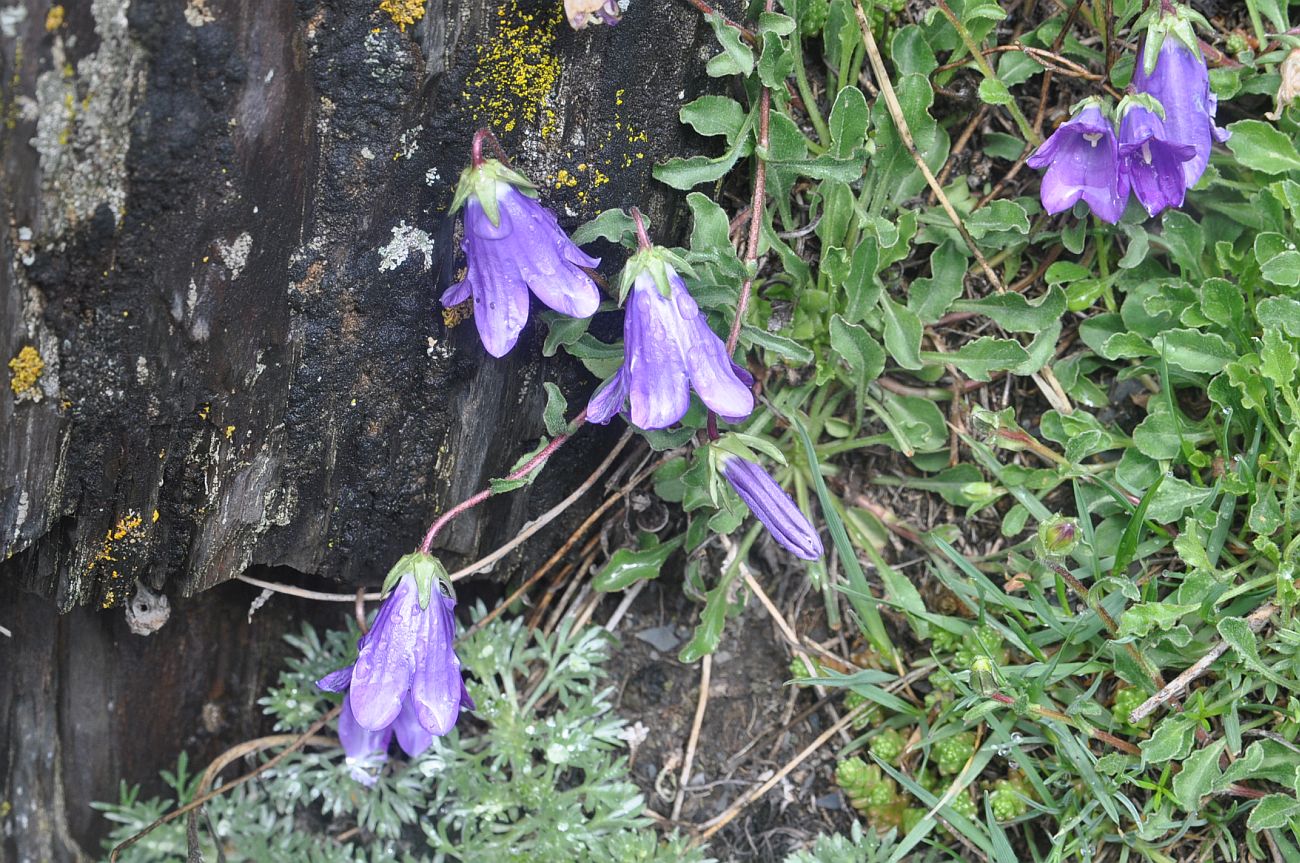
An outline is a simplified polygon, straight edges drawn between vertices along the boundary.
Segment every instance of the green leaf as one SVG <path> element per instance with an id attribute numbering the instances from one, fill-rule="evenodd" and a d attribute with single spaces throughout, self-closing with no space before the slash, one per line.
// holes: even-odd
<path id="1" fill-rule="evenodd" d="M 945 240 L 932 251 L 930 257 L 931 276 L 914 280 L 908 289 L 908 306 L 923 322 L 932 323 L 946 313 L 954 301 L 961 296 L 968 264 L 968 259 L 964 248 L 952 240 Z"/>
<path id="2" fill-rule="evenodd" d="M 593 579 L 592 588 L 599 592 L 610 592 L 626 588 L 638 582 L 657 578 L 668 558 L 684 542 L 684 535 L 680 535 L 667 542 L 658 543 L 648 548 L 639 549 L 619 548 Z"/>
<path id="3" fill-rule="evenodd" d="M 1189 755 L 1183 762 L 1181 771 L 1173 780 L 1173 794 L 1183 809 L 1189 812 L 1198 811 L 1201 798 L 1211 792 L 1213 784 L 1220 774 L 1219 763 L 1220 755 L 1225 745 L 1225 740 L 1219 739 L 1207 747 L 1201 748 Z"/>
<path id="4" fill-rule="evenodd" d="M 1142 637 L 1148 635 L 1154 629 L 1165 631 L 1171 628 L 1182 617 L 1200 607 L 1195 604 L 1176 604 L 1168 602 L 1152 601 L 1131 606 L 1122 613 L 1119 623 L 1119 633 L 1121 637 L 1133 635 Z"/>
<path id="5" fill-rule="evenodd" d="M 864 319 L 871 309 L 878 304 L 884 286 L 877 277 L 880 265 L 879 246 L 877 238 L 873 235 L 864 235 L 853 252 L 850 269 L 844 286 L 847 294 L 847 299 L 844 313 L 847 321 L 855 323 Z"/>
<path id="6" fill-rule="evenodd" d="M 1260 351 L 1260 367 L 1261 373 L 1279 387 L 1289 389 L 1294 386 L 1297 367 L 1299 363 L 1295 347 L 1279 330 L 1270 328 L 1263 332 L 1263 345 Z"/>
<path id="7" fill-rule="evenodd" d="M 738 74 L 746 77 L 754 70 L 754 59 L 752 51 L 743 41 L 740 30 L 726 23 L 726 19 L 722 15 L 714 14 L 705 17 L 713 27 L 715 35 L 724 52 L 712 58 L 706 66 L 706 70 L 711 77 L 724 77 Z"/>
<path id="8" fill-rule="evenodd" d="M 1029 355 L 1019 343 L 1012 340 L 984 336 L 964 345 L 956 351 L 945 353 L 922 351 L 922 357 L 928 362 L 952 364 L 975 380 L 986 381 L 990 379 L 990 372 L 1015 368 L 1029 359 Z"/>
<path id="9" fill-rule="evenodd" d="M 732 248 L 729 233 L 729 223 L 726 213 L 709 197 L 697 192 L 693 192 L 687 195 L 687 202 L 693 216 L 690 244 L 693 251 L 731 252 Z"/>
<path id="10" fill-rule="evenodd" d="M 829 128 L 832 144 L 832 154 L 837 157 L 848 157 L 854 149 L 863 145 L 869 121 L 869 111 L 864 94 L 856 87 L 844 86 L 837 95 L 829 115 Z"/>
<path id="11" fill-rule="evenodd" d="M 1261 798 L 1251 812 L 1247 822 L 1247 828 L 1252 831 L 1260 831 L 1287 827 L 1296 816 L 1300 815 L 1300 801 L 1288 794 L 1274 793 Z"/>
<path id="12" fill-rule="evenodd" d="M 794 57 L 788 50 L 785 43 L 778 34 L 769 30 L 761 35 L 762 51 L 757 67 L 761 82 L 769 88 L 778 88 L 793 71 Z"/>
<path id="13" fill-rule="evenodd" d="M 1150 738 L 1139 743 L 1144 764 L 1158 764 L 1173 760 L 1182 760 L 1190 753 L 1194 738 L 1194 725 L 1191 718 L 1183 714 L 1174 714 L 1163 719 L 1156 727 Z"/>
<path id="14" fill-rule="evenodd" d="M 1218 623 L 1217 628 L 1224 641 L 1228 643 L 1244 664 L 1253 671 L 1278 685 L 1291 690 L 1293 685 L 1281 677 L 1263 662 L 1259 654 L 1256 636 L 1245 619 L 1233 617 L 1221 619 Z"/>
<path id="15" fill-rule="evenodd" d="M 706 137 L 724 135 L 729 145 L 734 143 L 745 121 L 745 113 L 741 105 L 735 100 L 729 97 L 714 95 L 704 95 L 683 106 L 679 112 L 681 122 L 692 127 L 699 134 Z"/>
<path id="16" fill-rule="evenodd" d="M 887 294 L 882 293 L 880 303 L 884 319 L 884 336 L 885 346 L 890 355 L 899 366 L 905 369 L 916 370 L 922 367 L 920 348 L 922 333 L 922 326 L 918 317 L 907 308 L 897 303 Z"/>
<path id="17" fill-rule="evenodd" d="M 787 172 L 817 180 L 831 180 L 846 183 L 854 182 L 863 176 L 865 164 L 861 158 L 838 158 L 829 154 L 823 154 L 810 159 L 782 160 L 774 159 L 769 162 L 769 169 Z"/>
<path id="18" fill-rule="evenodd" d="M 1014 201 L 1003 199 L 997 199 L 975 211 L 965 218 L 965 225 L 971 236 L 978 240 L 991 233 L 1009 231 L 1024 235 L 1028 235 L 1029 227 L 1028 213 L 1022 205 Z"/>
<path id="19" fill-rule="evenodd" d="M 568 429 L 568 423 L 566 416 L 568 409 L 567 401 L 557 385 L 546 381 L 543 385 L 547 396 L 547 401 L 542 415 L 548 435 L 555 436 L 565 433 Z"/>
<path id="20" fill-rule="evenodd" d="M 1214 493 L 1212 489 L 1197 487 L 1180 478 L 1166 476 L 1159 490 L 1152 500 L 1148 512 L 1149 520 L 1158 524 L 1166 524 L 1176 521 L 1188 510 L 1202 504 Z"/>
<path id="21" fill-rule="evenodd" d="M 492 495 L 506 493 L 530 484 L 536 479 L 545 463 L 541 462 L 535 466 L 526 476 L 517 479 L 493 478 L 489 479 L 489 485 Z M 543 437 L 536 448 L 532 451 L 521 456 L 512 467 L 508 474 L 512 474 L 519 470 L 546 447 L 549 442 L 547 438 Z"/>
<path id="22" fill-rule="evenodd" d="M 1279 174 L 1300 169 L 1300 156 L 1291 138 L 1270 124 L 1257 120 L 1242 120 L 1228 125 L 1231 135 L 1226 144 L 1244 167 L 1270 174 Z"/>
<path id="23" fill-rule="evenodd" d="M 1200 373 L 1217 373 L 1222 371 L 1228 363 L 1237 358 L 1237 353 L 1228 342 L 1218 335 L 1191 329 L 1170 329 L 1152 338 L 1152 345 L 1158 355 L 1163 356 L 1168 363 L 1189 372 Z"/>
<path id="24" fill-rule="evenodd" d="M 799 365 L 804 365 L 812 361 L 814 357 L 812 350 L 793 340 L 774 333 L 748 325 L 742 325 L 742 333 L 751 344 L 773 351 Z"/>
<path id="25" fill-rule="evenodd" d="M 1059 320 L 1066 310 L 1065 293 L 1060 287 L 1052 287 L 1046 294 L 1032 302 L 1022 294 L 1011 292 L 996 294 L 973 300 L 958 300 L 951 305 L 954 311 L 972 312 L 986 316 L 1006 330 L 1014 332 L 1040 332 Z"/>
<path id="26" fill-rule="evenodd" d="M 1149 414 L 1134 430 L 1133 435 L 1134 446 L 1144 455 L 1157 461 L 1173 459 L 1181 452 L 1181 438 L 1177 420 L 1167 412 Z"/>
<path id="27" fill-rule="evenodd" d="M 859 325 L 849 323 L 841 316 L 837 314 L 831 317 L 830 328 L 830 341 L 832 349 L 839 357 L 854 373 L 853 377 L 860 395 L 867 383 L 876 379 L 883 370 L 885 361 L 884 350 L 865 328 Z"/>
<path id="28" fill-rule="evenodd" d="M 1135 557 L 1145 518 L 1151 503 L 1167 475 L 1161 474 L 1148 489 L 1131 515 L 1117 547 L 1111 573 L 1117 577 L 1123 577 L 1129 565 Z"/>
<path id="29" fill-rule="evenodd" d="M 1300 301 L 1286 297 L 1268 297 L 1259 301 L 1256 307 L 1256 315 L 1263 328 L 1279 328 L 1292 338 L 1300 338 Z M 1240 291 L 1236 287 L 1232 286 L 1233 290 Z"/>
<path id="30" fill-rule="evenodd" d="M 615 243 L 621 243 L 625 236 L 635 238 L 635 222 L 623 209 L 614 208 L 605 210 L 591 220 L 581 225 L 572 232 L 570 239 L 577 245 L 584 245 L 598 239 L 602 239 Z M 643 217 L 648 232 L 651 226 L 648 218 Z"/>
<path id="31" fill-rule="evenodd" d="M 1012 103 L 1013 98 L 1007 86 L 1000 80 L 992 78 L 984 78 L 977 89 L 980 100 L 991 105 L 1007 105 Z"/>

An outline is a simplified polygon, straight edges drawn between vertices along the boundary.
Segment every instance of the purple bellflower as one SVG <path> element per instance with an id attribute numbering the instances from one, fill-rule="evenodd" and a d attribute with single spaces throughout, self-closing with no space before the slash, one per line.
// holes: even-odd
<path id="1" fill-rule="evenodd" d="M 1154 216 L 1168 207 L 1178 207 L 1183 203 L 1186 187 L 1184 165 L 1196 155 L 1194 146 L 1169 141 L 1166 124 L 1155 112 L 1137 100 L 1145 97 L 1127 98 L 1118 108 L 1121 115 L 1119 142 L 1121 169 L 1127 176 L 1133 192 L 1150 216 Z"/>
<path id="2" fill-rule="evenodd" d="M 720 457 L 723 476 L 777 542 L 796 556 L 806 560 L 817 560 L 823 555 L 823 546 L 818 533 L 793 500 L 761 466 L 747 459 L 729 452 L 721 452 Z"/>
<path id="3" fill-rule="evenodd" d="M 642 249 L 630 259 L 622 275 L 623 292 L 627 299 L 624 322 L 624 360 L 620 369 L 593 394 L 587 409 L 588 421 L 605 424 L 628 403 L 632 424 L 645 430 L 663 429 L 679 421 L 689 409 L 692 387 L 709 410 L 737 422 L 752 413 L 754 402 L 746 374 L 729 357 L 724 342 L 712 330 L 673 264 L 686 265 L 665 249 L 651 245 L 642 236 Z"/>
<path id="4" fill-rule="evenodd" d="M 1132 81 L 1133 89 L 1156 98 L 1164 109 L 1164 139 L 1173 144 L 1191 146 L 1195 153 L 1182 164 L 1186 188 L 1191 188 L 1199 181 L 1207 166 L 1213 141 L 1226 141 L 1230 133 L 1215 126 L 1214 120 L 1217 109 L 1217 99 L 1209 88 L 1208 71 L 1190 24 L 1182 16 L 1186 10 L 1179 9 L 1176 13 L 1160 17 L 1148 31 L 1138 55 Z M 1147 52 L 1154 38 L 1159 47 L 1153 60 Z"/>
<path id="5" fill-rule="evenodd" d="M 600 260 L 583 253 L 560 228 L 556 217 L 530 194 L 534 188 L 526 178 L 495 160 L 481 157 L 482 131 L 475 136 L 474 162 L 463 174 L 451 209 L 465 206 L 463 248 L 467 261 L 466 278 L 445 291 L 441 301 L 444 307 L 453 307 L 473 296 L 475 324 L 487 352 L 501 358 L 514 347 L 528 318 L 530 292 L 551 309 L 570 317 L 585 318 L 595 313 L 601 298 L 595 282 L 582 268 L 595 268 Z"/>
<path id="6" fill-rule="evenodd" d="M 445 569 L 434 557 L 419 552 L 403 557 L 388 575 L 384 589 L 391 589 L 380 608 L 369 631 L 359 640 L 357 662 L 324 677 L 316 684 L 325 691 L 347 691 L 339 721 L 339 735 L 355 778 L 373 785 L 374 768 L 385 760 L 387 748 L 394 734 L 406 754 L 415 756 L 428 749 L 433 737 L 446 734 L 454 725 L 462 707 L 473 709 L 473 703 L 466 690 L 453 644 L 455 629 L 455 600 L 434 586 L 445 579 Z"/>
<path id="7" fill-rule="evenodd" d="M 1042 204 L 1048 213 L 1053 214 L 1066 210 L 1082 199 L 1100 219 L 1113 224 L 1119 221 L 1127 204 L 1129 189 L 1127 176 L 1120 170 L 1118 144 L 1112 122 L 1094 102 L 1089 102 L 1070 120 L 1059 127 L 1026 162 L 1034 169 L 1047 169 L 1041 183 L 1040 193 Z"/>
<path id="8" fill-rule="evenodd" d="M 619 22 L 622 12 L 619 2 L 615 0 L 564 0 L 564 8 L 571 28 L 575 30 L 581 30 L 590 24 L 606 24 L 612 26 Z"/>

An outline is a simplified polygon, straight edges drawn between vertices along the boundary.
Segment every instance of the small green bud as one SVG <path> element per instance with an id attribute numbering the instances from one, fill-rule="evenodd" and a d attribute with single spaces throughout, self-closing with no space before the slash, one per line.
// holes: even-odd
<path id="1" fill-rule="evenodd" d="M 996 668 L 991 660 L 984 656 L 977 656 L 972 662 L 970 668 L 970 677 L 971 687 L 982 696 L 987 698 L 1000 691 L 1000 686 Z"/>
<path id="2" fill-rule="evenodd" d="M 1225 46 L 1228 54 L 1232 55 L 1236 55 L 1249 50 L 1249 42 L 1245 36 L 1238 32 L 1234 32 L 1228 35 Z"/>
<path id="3" fill-rule="evenodd" d="M 1142 692 L 1136 688 L 1124 686 L 1117 689 L 1114 696 L 1114 700 L 1111 710 L 1112 716 L 1117 723 L 1125 725 L 1129 724 L 1128 718 L 1132 711 L 1144 702 L 1145 698 Z M 1140 722 L 1137 727 L 1147 727 L 1150 723 L 1149 717 Z"/>
<path id="4" fill-rule="evenodd" d="M 1055 558 L 1068 555 L 1076 548 L 1079 542 L 1080 534 L 1078 523 L 1075 519 L 1055 516 L 1040 524 L 1038 531 L 1038 541 L 1040 549 L 1044 556 Z"/>

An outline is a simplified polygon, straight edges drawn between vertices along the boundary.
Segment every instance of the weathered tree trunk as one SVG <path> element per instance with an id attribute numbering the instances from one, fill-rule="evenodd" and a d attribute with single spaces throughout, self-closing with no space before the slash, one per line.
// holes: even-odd
<path id="1" fill-rule="evenodd" d="M 244 628 L 235 588 L 210 604 L 200 593 L 252 567 L 283 567 L 348 583 L 373 581 L 416 542 L 429 517 L 504 472 L 541 434 L 542 381 L 555 379 L 577 405 L 592 381 L 573 363 L 543 360 L 535 327 L 505 361 L 486 356 L 469 321 L 449 327 L 435 301 L 460 267 L 455 220 L 446 213 L 475 126 L 490 125 L 569 225 L 609 207 L 639 203 L 670 223 L 669 202 L 650 182 L 651 164 L 682 149 L 676 110 L 693 92 L 703 29 L 689 7 L 638 0 L 618 27 L 570 33 L 559 0 L 429 0 L 423 19 L 400 29 L 389 10 L 425 8 L 407 0 L 83 0 L 52 7 L 42 0 L 0 7 L 0 148 L 0 361 L 13 360 L 0 405 L 0 620 L 15 636 L 0 643 L 0 860 L 73 860 L 99 830 L 83 803 L 115 796 L 117 776 L 143 782 L 187 744 L 199 707 L 224 687 L 232 708 L 251 713 L 285 616 Z M 609 439 L 586 431 L 536 486 L 496 500 L 456 522 L 441 538 L 446 552 L 468 559 L 513 535 L 527 518 L 571 489 Z M 173 596 L 182 610 L 143 647 L 119 619 L 138 585 Z M 243 719 L 227 723 L 232 738 L 251 729 Z"/>

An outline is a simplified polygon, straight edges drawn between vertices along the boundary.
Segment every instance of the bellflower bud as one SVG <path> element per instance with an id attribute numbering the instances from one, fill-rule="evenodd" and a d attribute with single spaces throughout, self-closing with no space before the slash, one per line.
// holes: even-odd
<path id="1" fill-rule="evenodd" d="M 816 560 L 824 553 L 819 534 L 793 500 L 766 471 L 752 461 L 724 451 L 720 456 L 723 476 L 778 543 L 798 557 L 808 560 Z"/>

